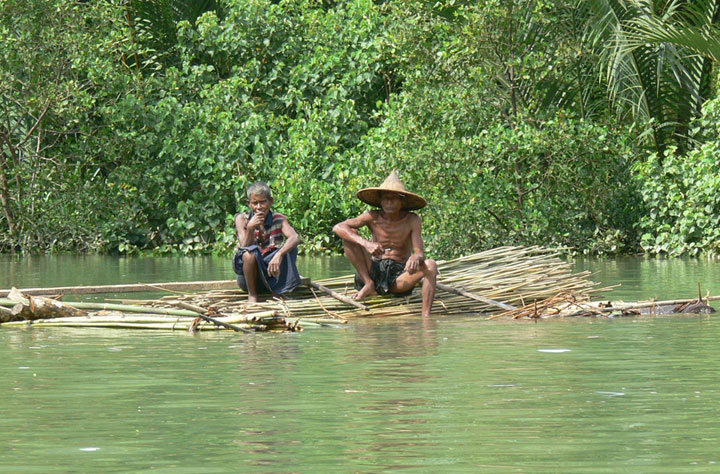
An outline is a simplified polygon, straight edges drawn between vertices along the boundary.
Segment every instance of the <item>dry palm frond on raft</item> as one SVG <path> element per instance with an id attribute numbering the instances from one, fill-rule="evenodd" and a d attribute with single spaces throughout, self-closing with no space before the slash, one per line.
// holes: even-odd
<path id="1" fill-rule="evenodd" d="M 20 325 L 210 330 L 215 329 L 230 329 L 238 331 L 256 331 L 269 330 L 292 331 L 320 325 L 339 324 L 356 317 L 417 315 L 421 313 L 422 297 L 419 287 L 408 297 L 373 297 L 357 303 L 350 297 L 356 292 L 353 285 L 354 275 L 315 281 L 308 280 L 285 299 L 270 298 L 260 303 L 248 303 L 246 293 L 232 287 L 234 282 L 222 281 L 221 289 L 190 293 L 176 293 L 154 300 L 122 300 L 105 303 L 62 303 L 82 314 L 63 315 L 29 311 L 30 306 L 43 306 L 41 297 L 19 295 L 15 300 L 0 300 L 4 312 L 0 314 L 0 321 L 6 321 L 3 326 Z M 460 258 L 438 262 L 440 272 L 437 291 L 432 310 L 434 314 L 479 314 L 490 316 L 524 307 L 529 302 L 542 301 L 560 294 L 567 295 L 577 302 L 589 302 L 590 296 L 611 288 L 596 289 L 597 285 L 588 279 L 590 272 L 572 273 L 569 263 L 560 258 L 562 250 L 539 247 L 501 247 Z M 152 284 L 155 289 L 164 284 Z M 10 316 L 7 306 L 12 306 Z"/>

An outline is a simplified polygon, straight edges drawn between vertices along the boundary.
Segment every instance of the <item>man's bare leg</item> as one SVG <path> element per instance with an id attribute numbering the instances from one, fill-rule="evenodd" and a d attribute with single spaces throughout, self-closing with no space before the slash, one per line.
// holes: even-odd
<path id="1" fill-rule="evenodd" d="M 343 240 L 345 254 L 357 272 L 364 285 L 353 297 L 356 300 L 361 300 L 371 295 L 375 294 L 375 285 L 370 276 L 371 259 L 369 253 L 361 246 L 355 243 L 345 240 Z"/>
<path id="2" fill-rule="evenodd" d="M 423 272 L 424 278 L 422 288 L 423 301 L 422 310 L 422 316 L 426 317 L 430 315 L 436 289 L 438 269 L 434 260 L 430 259 L 425 261 L 423 266 L 424 270 Z"/>
<path id="3" fill-rule="evenodd" d="M 253 303 L 258 301 L 257 283 L 258 273 L 258 267 L 254 252 L 246 252 L 242 255 L 243 263 L 243 272 L 246 282 L 248 290 L 248 302 Z"/>
<path id="4" fill-rule="evenodd" d="M 426 317 L 430 315 L 435 292 L 438 272 L 436 262 L 431 259 L 426 259 L 420 269 L 412 274 L 405 272 L 400 275 L 391 289 L 392 293 L 403 293 L 410 290 L 415 287 L 420 280 L 424 278 L 422 289 L 423 300 L 422 311 L 422 316 Z"/>

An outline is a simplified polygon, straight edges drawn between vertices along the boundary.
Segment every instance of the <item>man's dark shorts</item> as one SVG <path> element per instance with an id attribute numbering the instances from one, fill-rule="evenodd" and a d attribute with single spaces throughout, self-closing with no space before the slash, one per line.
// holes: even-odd
<path id="1" fill-rule="evenodd" d="M 390 289 L 395 283 L 397 279 L 405 270 L 405 265 L 391 259 L 384 259 L 380 260 L 372 260 L 370 271 L 370 276 L 374 283 L 376 292 L 380 295 L 390 294 Z M 356 273 L 355 278 L 355 287 L 358 291 L 364 287 L 364 282 Z M 397 296 L 409 296 L 414 289 L 410 289 L 409 291 L 401 293 L 392 293 Z"/>

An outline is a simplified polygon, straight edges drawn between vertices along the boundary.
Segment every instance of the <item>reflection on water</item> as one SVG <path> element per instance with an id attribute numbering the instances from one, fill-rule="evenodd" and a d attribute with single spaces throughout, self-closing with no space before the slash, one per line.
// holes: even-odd
<path id="1" fill-rule="evenodd" d="M 541 321 L 490 321 L 467 317 L 363 318 L 343 327 L 318 329 L 292 334 L 182 333 L 96 329 L 0 329 L 0 368 L 4 381 L 0 386 L 0 430 L 3 434 L 0 472 L 268 472 L 378 472 L 396 470 L 424 472 L 677 472 L 715 472 L 718 468 L 720 366 L 715 363 L 720 326 L 713 315 Z M 676 276 L 671 263 L 640 260 L 584 262 L 604 285 L 622 281 L 623 298 L 679 296 L 699 281 L 716 295 L 717 270 L 709 263 L 680 262 Z M 225 261 L 208 259 L 187 270 L 173 258 L 170 263 L 116 262 L 116 269 L 137 264 L 143 271 L 134 281 L 232 278 Z M 42 279 L 54 273 L 49 262 L 21 263 L 41 272 L 34 285 L 64 285 L 68 282 Z M 83 268 L 85 274 L 96 274 L 102 281 L 78 280 L 74 282 L 107 283 L 113 262 L 100 259 L 103 269 Z M 320 260 L 306 267 L 347 274 L 344 261 Z M 66 268 L 82 268 L 82 262 L 59 259 Z"/>

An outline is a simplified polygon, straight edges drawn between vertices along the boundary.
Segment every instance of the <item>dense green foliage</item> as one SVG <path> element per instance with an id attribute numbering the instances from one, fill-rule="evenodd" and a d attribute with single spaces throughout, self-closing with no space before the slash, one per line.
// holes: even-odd
<path id="1" fill-rule="evenodd" d="M 606 79 L 610 98 L 621 113 L 628 112 L 637 123 L 645 124 L 648 140 L 659 154 L 663 154 L 668 146 L 676 146 L 683 151 L 687 145 L 689 121 L 701 114 L 702 103 L 709 97 L 712 78 L 712 66 L 720 57 L 720 39 L 716 26 L 720 18 L 720 5 L 714 0 L 689 1 L 685 0 L 656 1 L 640 0 L 592 0 L 587 3 L 591 19 L 588 37 L 597 49 L 602 71 Z"/>
<path id="2" fill-rule="evenodd" d="M 648 211 L 639 222 L 643 232 L 641 243 L 644 250 L 650 253 L 663 253 L 674 255 L 720 254 L 720 99 L 716 99 L 705 105 L 703 117 L 695 122 L 696 132 L 702 140 L 688 153 L 680 154 L 676 148 L 669 148 L 663 156 L 653 154 L 646 160 L 637 164 L 637 176 L 642 185 L 642 196 Z"/>
<path id="3" fill-rule="evenodd" d="M 412 52 L 405 67 L 407 72 L 402 91 L 385 111 L 383 123 L 371 132 L 360 151 L 372 167 L 371 176 L 381 175 L 386 168 L 404 169 L 406 178 L 434 204 L 424 212 L 429 248 L 444 256 L 500 245 L 541 243 L 551 245 L 569 245 L 588 252 L 626 252 L 633 239 L 634 204 L 638 199 L 633 187 L 625 185 L 629 180 L 628 168 L 633 159 L 633 141 L 622 125 L 609 125 L 589 106 L 598 100 L 596 88 L 558 72 L 569 69 L 582 70 L 588 65 L 564 45 L 578 32 L 571 27 L 559 32 L 556 26 L 567 11 L 530 1 L 530 10 L 517 9 L 512 2 L 500 2 L 457 10 L 455 23 L 435 25 L 433 29 L 422 29 L 423 19 L 406 27 L 403 50 Z"/>
<path id="4" fill-rule="evenodd" d="M 717 39 L 713 34 L 720 8 L 714 1 L 686 2 L 497 0 L 482 2 L 263 0 L 146 0 L 83 2 L 0 0 L 0 73 L 0 232 L 1 251 L 228 252 L 234 245 L 232 215 L 245 207 L 245 186 L 256 180 L 267 180 L 276 193 L 275 209 L 286 214 L 303 238 L 302 252 L 339 251 L 339 241 L 330 233 L 333 224 L 368 208 L 353 196 L 359 188 L 378 184 L 396 167 L 408 188 L 426 196 L 431 205 L 421 211 L 427 250 L 440 258 L 507 244 L 567 245 L 585 253 L 662 252 L 678 254 L 718 250 L 718 159 L 717 102 L 701 105 L 715 94 Z"/>
<path id="5" fill-rule="evenodd" d="M 27 250 L 95 250 L 100 245 L 98 230 L 105 225 L 105 216 L 97 212 L 112 209 L 114 197 L 104 192 L 107 164 L 114 159 L 87 147 L 86 138 L 103 133 L 97 115 L 99 108 L 111 103 L 110 95 L 132 88 L 132 78 L 119 71 L 112 78 L 119 83 L 117 91 L 111 91 L 112 84 L 101 84 L 113 66 L 117 38 L 105 26 L 105 10 L 88 4 L 52 3 L 41 0 L 3 1 L 0 10 L 0 107 L 0 194 L 2 201 L 0 249 L 17 248 Z M 124 218 L 120 211 L 113 218 Z"/>

